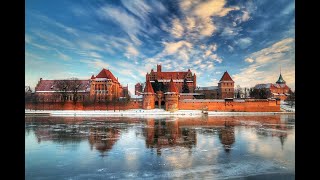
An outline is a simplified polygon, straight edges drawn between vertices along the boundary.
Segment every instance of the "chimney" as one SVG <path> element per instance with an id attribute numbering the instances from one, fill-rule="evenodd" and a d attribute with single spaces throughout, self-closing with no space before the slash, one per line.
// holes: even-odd
<path id="1" fill-rule="evenodd" d="M 159 65 L 161 64 L 157 65 L 157 72 L 161 72 L 161 65 Z"/>

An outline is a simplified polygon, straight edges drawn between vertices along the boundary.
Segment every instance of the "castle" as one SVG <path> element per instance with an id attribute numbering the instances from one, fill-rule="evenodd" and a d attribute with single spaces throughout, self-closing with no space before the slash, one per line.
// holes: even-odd
<path id="1" fill-rule="evenodd" d="M 123 87 L 115 76 L 107 69 L 102 69 L 98 75 L 92 75 L 90 79 L 86 80 L 68 79 L 70 80 L 44 80 L 40 79 L 35 89 L 35 98 L 27 103 L 29 108 L 56 109 L 62 109 L 93 110 L 97 109 L 104 110 L 108 110 L 111 102 L 114 109 L 142 109 L 149 110 L 157 108 L 162 108 L 168 111 L 173 112 L 179 110 L 225 111 L 256 112 L 275 112 L 280 111 L 280 100 L 274 99 L 233 99 L 234 95 L 234 83 L 235 83 L 227 71 L 224 72 L 217 86 L 203 87 L 197 87 L 196 74 L 191 72 L 191 70 L 178 72 L 162 72 L 161 65 L 157 65 L 157 71 L 152 71 L 146 74 L 146 78 L 145 85 L 138 83 L 135 86 L 135 97 L 130 99 L 123 97 L 128 97 L 128 87 Z M 281 75 L 275 85 L 270 85 L 271 92 L 278 93 L 287 93 L 287 87 Z M 41 104 L 36 102 L 40 100 Z"/>
<path id="2" fill-rule="evenodd" d="M 154 72 L 153 69 L 146 76 L 146 84 L 144 90 L 141 94 L 143 95 L 143 109 L 154 109 L 156 105 L 160 108 L 164 106 L 165 110 L 173 112 L 179 110 L 179 100 L 190 99 L 195 99 L 197 95 L 202 94 L 202 90 L 196 86 L 196 76 L 194 72 L 193 76 L 189 68 L 187 72 L 163 72 L 161 69 L 161 65 L 157 65 L 157 72 Z M 210 89 L 209 91 L 214 94 L 216 98 L 211 99 L 217 99 L 234 98 L 234 82 L 227 71 L 225 71 L 218 84 L 215 88 Z M 135 87 L 141 87 L 138 83 Z M 189 91 L 185 92 L 186 88 Z M 155 91 L 154 89 L 158 89 Z"/>
<path id="3" fill-rule="evenodd" d="M 276 83 L 258 84 L 253 88 L 258 89 L 266 89 L 270 91 L 271 93 L 271 97 L 274 98 L 278 98 L 282 100 L 286 100 L 287 98 L 290 94 L 289 94 L 291 90 L 286 84 L 286 82 L 283 78 L 280 71 L 280 74 L 278 80 L 277 79 Z"/>
<path id="4" fill-rule="evenodd" d="M 73 101 L 76 97 L 79 102 L 84 101 L 88 97 L 93 100 L 98 102 L 107 100 L 111 100 L 114 98 L 125 97 L 128 93 L 128 87 L 124 87 L 119 83 L 118 78 L 115 78 L 111 71 L 103 68 L 97 76 L 92 75 L 90 79 L 88 80 L 68 79 L 70 80 L 43 80 L 41 77 L 35 88 L 35 93 L 40 100 L 47 102 L 51 102 L 68 101 Z"/>

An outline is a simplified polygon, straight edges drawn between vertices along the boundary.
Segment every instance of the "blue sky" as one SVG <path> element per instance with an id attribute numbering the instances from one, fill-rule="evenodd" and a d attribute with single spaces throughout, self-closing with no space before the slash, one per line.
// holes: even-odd
<path id="1" fill-rule="evenodd" d="M 283 77 L 291 88 L 295 89 L 295 5 L 293 0 L 279 0 L 275 1 L 263 0 L 133 0 L 58 0 L 54 1 L 26 0 L 25 31 L 25 84 L 34 88 L 40 78 L 47 79 L 61 79 L 75 77 L 82 79 L 89 79 L 92 74 L 97 75 L 102 68 L 110 69 L 123 85 L 129 84 L 129 89 L 132 93 L 136 82 L 144 82 L 146 73 L 155 68 L 157 64 L 162 64 L 162 71 L 185 71 L 189 68 L 197 74 L 197 86 L 216 86 L 224 71 L 228 71 L 236 84 L 242 87 L 251 87 L 258 83 L 266 83 L 275 82 L 279 75 L 280 66 Z"/>

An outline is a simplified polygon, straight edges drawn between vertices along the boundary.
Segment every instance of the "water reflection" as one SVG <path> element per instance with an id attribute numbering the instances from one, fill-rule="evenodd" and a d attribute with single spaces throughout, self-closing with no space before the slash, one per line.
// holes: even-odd
<path id="1" fill-rule="evenodd" d="M 26 117 L 26 134 L 33 130 L 38 143 L 45 141 L 50 141 L 63 144 L 72 143 L 79 143 L 84 140 L 88 139 L 91 151 L 94 148 L 102 153 L 112 149 L 112 147 L 120 137 L 120 131 L 128 128 L 130 124 L 142 124 L 146 145 L 147 148 L 155 148 L 160 155 L 160 149 L 165 148 L 179 146 L 191 149 L 197 144 L 197 133 L 212 134 L 217 134 L 226 152 L 230 152 L 232 145 L 236 142 L 235 126 L 240 126 L 254 128 L 257 136 L 278 136 L 282 147 L 287 139 L 287 130 L 295 127 L 287 123 L 293 118 L 285 119 L 280 116 L 263 116 L 258 118 L 254 116 L 228 117 L 213 117 L 203 116 L 200 120 L 193 118 L 184 118 L 174 119 L 170 118 L 160 119 L 149 118 L 145 119 L 141 118 L 111 118 L 97 117 L 93 119 L 82 117 L 69 117 L 65 118 L 57 117 Z"/>
<path id="2" fill-rule="evenodd" d="M 76 177 L 77 171 L 73 170 L 79 168 L 79 164 L 84 164 L 84 170 L 113 173 L 120 173 L 120 176 L 112 175 L 121 179 L 132 178 L 137 178 L 146 174 L 152 178 L 162 179 L 180 177 L 197 177 L 201 179 L 208 177 L 212 179 L 246 175 L 254 173 L 281 172 L 287 172 L 294 173 L 294 116 L 223 116 L 213 117 L 209 116 L 176 118 L 171 117 L 157 118 L 99 117 L 25 117 L 26 155 L 26 177 L 32 180 L 37 171 L 44 179 L 50 172 L 41 171 L 37 168 L 50 166 L 51 174 L 55 174 L 59 171 L 65 179 Z M 56 162 L 69 162 L 70 169 L 66 172 L 58 167 L 64 166 Z M 142 172 L 132 177 L 124 173 L 129 169 Z M 32 160 L 38 157 L 46 157 L 50 155 L 51 159 L 44 158 L 39 160 Z M 70 147 L 60 153 L 60 146 Z M 113 166 L 106 169 L 106 163 Z M 74 179 L 83 179 L 79 177 Z M 44 164 L 36 164 L 40 162 Z M 188 169 L 193 171 L 184 170 Z"/>
<path id="3" fill-rule="evenodd" d="M 156 148 L 157 150 L 157 154 L 161 156 L 161 152 L 160 150 L 161 148 L 165 148 L 177 146 L 186 147 L 190 149 L 196 144 L 196 133 L 194 129 L 180 128 L 179 125 L 179 121 L 177 120 L 160 120 L 148 119 L 146 122 L 147 125 L 145 129 L 146 144 L 147 148 Z"/>

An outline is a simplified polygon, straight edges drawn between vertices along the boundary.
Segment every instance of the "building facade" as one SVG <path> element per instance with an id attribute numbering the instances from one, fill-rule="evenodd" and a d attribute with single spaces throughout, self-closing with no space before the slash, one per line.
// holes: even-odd
<path id="1" fill-rule="evenodd" d="M 107 70 L 108 69 L 103 68 L 97 76 L 92 75 L 91 79 L 90 80 L 90 95 L 91 99 L 93 97 L 98 99 L 98 101 L 101 100 L 110 100 L 114 98 L 124 97 L 126 95 L 123 93 L 128 93 L 128 91 L 124 92 L 124 88 L 121 85 L 118 80 L 118 78 L 115 78 L 111 71 Z"/>
<path id="2" fill-rule="evenodd" d="M 135 86 L 135 95 L 140 95 L 143 90 L 143 84 L 141 83 L 137 83 Z"/>
<path id="3" fill-rule="evenodd" d="M 233 98 L 234 96 L 234 82 L 231 77 L 227 71 L 225 71 L 218 84 L 218 86 L 201 87 L 197 87 L 195 91 L 197 93 L 198 93 L 202 94 L 204 99 L 218 99 Z"/>
<path id="4" fill-rule="evenodd" d="M 223 75 L 218 84 L 218 95 L 220 99 L 231 98 L 235 97 L 234 96 L 234 82 L 227 71 L 225 71 Z"/>
<path id="5" fill-rule="evenodd" d="M 113 98 L 125 97 L 128 92 L 128 87 L 123 87 L 110 71 L 106 69 L 102 69 L 102 71 L 96 76 L 92 75 L 91 79 L 85 80 L 72 79 L 64 80 L 43 80 L 41 77 L 35 88 L 35 95 L 41 100 L 48 102 L 73 101 L 77 98 L 76 100 L 80 102 L 85 100 L 86 97 L 90 97 L 90 99 L 93 99 L 98 102 L 106 99 L 110 100 Z"/>
<path id="6" fill-rule="evenodd" d="M 175 83 L 179 93 L 182 93 L 183 91 L 183 86 L 187 87 L 187 88 L 189 92 L 187 93 L 192 93 L 195 91 L 196 85 L 196 77 L 195 73 L 192 73 L 189 68 L 188 71 L 176 72 L 163 72 L 162 69 L 161 65 L 157 65 L 157 69 L 156 73 L 153 69 L 150 71 L 151 72 L 146 74 L 146 81 L 149 80 L 153 86 L 154 88 L 155 86 L 154 84 L 157 82 L 164 85 L 165 86 L 164 89 L 168 88 L 171 78 L 172 79 L 174 83 Z M 157 91 L 157 89 L 154 90 Z"/>
<path id="7" fill-rule="evenodd" d="M 286 100 L 287 98 L 290 94 L 291 88 L 286 85 L 286 81 L 285 81 L 280 73 L 278 80 L 275 82 L 277 83 L 256 84 L 254 88 L 257 89 L 266 89 L 270 91 L 271 93 L 271 97 L 274 98 L 280 98 L 282 100 Z"/>

